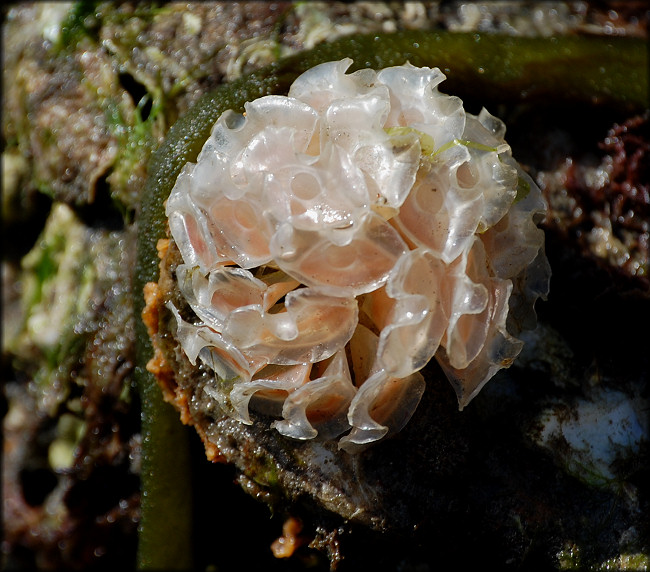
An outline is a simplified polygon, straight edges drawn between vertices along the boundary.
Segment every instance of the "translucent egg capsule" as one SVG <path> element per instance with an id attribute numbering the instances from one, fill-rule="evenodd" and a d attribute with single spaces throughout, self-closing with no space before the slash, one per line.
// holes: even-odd
<path id="1" fill-rule="evenodd" d="M 178 325 L 177 339 L 191 363 L 201 360 L 216 376 L 204 389 L 230 415 L 244 423 L 265 420 L 282 435 L 295 439 L 339 439 L 339 447 L 352 454 L 401 429 L 414 413 L 426 386 L 421 370 L 435 357 L 455 389 L 462 410 L 498 370 L 509 366 L 521 350 L 520 330 L 535 326 L 534 302 L 548 292 L 550 270 L 544 254 L 544 235 L 537 225 L 546 210 L 539 189 L 511 156 L 503 123 L 484 110 L 477 116 L 466 113 L 460 99 L 438 91 L 445 77 L 440 70 L 406 65 L 346 74 L 351 59 L 317 65 L 296 79 L 287 96 L 267 96 L 246 104 L 244 116 L 227 111 L 217 121 L 196 162 L 183 169 L 166 205 L 170 231 L 184 261 L 177 269 L 178 286 L 195 318 L 188 321 L 170 304 Z"/>

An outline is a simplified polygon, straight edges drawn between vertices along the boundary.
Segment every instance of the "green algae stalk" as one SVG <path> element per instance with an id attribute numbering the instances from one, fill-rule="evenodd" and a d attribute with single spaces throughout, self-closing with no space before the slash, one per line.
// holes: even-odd
<path id="1" fill-rule="evenodd" d="M 192 570 L 191 536 L 192 532 L 191 507 L 190 459 L 187 428 L 182 425 L 175 410 L 164 401 L 155 381 L 139 365 L 136 374 L 139 379 L 142 407 L 141 521 L 139 531 L 138 568 L 146 570 Z M 147 336 L 146 332 L 139 332 L 137 336 Z"/>
<path id="2" fill-rule="evenodd" d="M 350 71 L 364 67 L 377 69 L 409 62 L 416 66 L 438 67 L 446 74 L 445 91 L 463 97 L 479 96 L 486 106 L 497 103 L 577 102 L 614 106 L 632 113 L 646 107 L 648 100 L 648 56 L 644 40 L 621 37 L 573 36 L 546 38 L 534 38 L 424 31 L 408 31 L 384 35 L 374 34 L 343 38 L 291 56 L 221 87 L 206 95 L 173 126 L 164 142 L 152 157 L 138 221 L 138 255 L 134 284 L 136 317 L 140 316 L 144 303 L 142 292 L 145 283 L 158 280 L 157 240 L 166 236 L 166 222 L 163 205 L 185 163 L 195 160 L 215 121 L 226 110 L 242 111 L 244 103 L 265 95 L 286 93 L 297 76 L 319 63 L 350 57 L 355 61 Z M 187 434 L 172 407 L 164 402 L 155 380 L 144 367 L 153 352 L 144 324 L 137 318 L 138 360 L 137 374 L 142 403 L 142 516 L 140 530 L 139 567 L 153 569 L 190 568 L 192 519 Z"/>

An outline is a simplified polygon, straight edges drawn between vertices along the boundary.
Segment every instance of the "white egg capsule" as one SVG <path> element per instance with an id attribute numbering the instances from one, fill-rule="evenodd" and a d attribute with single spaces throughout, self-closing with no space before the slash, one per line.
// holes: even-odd
<path id="1" fill-rule="evenodd" d="M 419 371 L 435 356 L 455 389 L 461 410 L 497 371 L 511 364 L 523 346 L 516 337 L 522 327 L 535 327 L 534 302 L 547 294 L 550 271 L 543 249 L 544 235 L 537 225 L 546 210 L 539 190 L 511 156 L 503 123 L 484 110 L 476 117 L 465 112 L 460 99 L 437 91 L 445 76 L 437 69 L 402 66 L 346 74 L 351 59 L 318 65 L 297 78 L 287 96 L 267 96 L 246 104 L 243 117 L 227 111 L 218 119 L 196 162 L 183 169 L 166 204 L 170 230 L 185 262 L 177 270 L 179 288 L 196 315 L 195 323 L 184 322 L 174 307 L 180 344 L 193 364 L 199 358 L 215 371 L 215 383 L 208 391 L 235 418 L 251 424 L 250 409 L 279 418 L 271 424 L 284 435 L 297 439 L 341 437 L 339 447 L 353 453 L 403 427 L 414 413 L 426 385 Z"/>

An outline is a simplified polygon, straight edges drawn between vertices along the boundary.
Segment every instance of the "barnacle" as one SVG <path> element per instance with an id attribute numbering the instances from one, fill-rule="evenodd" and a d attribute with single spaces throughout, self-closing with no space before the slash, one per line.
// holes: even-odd
<path id="1" fill-rule="evenodd" d="M 445 77 L 439 69 L 405 65 L 345 74 L 352 61 L 348 58 L 315 66 L 297 78 L 287 96 L 271 95 L 246 103 L 244 116 L 228 111 L 218 119 L 196 162 L 185 165 L 165 205 L 170 229 L 184 261 L 176 270 L 180 290 L 196 317 L 187 322 L 170 302 L 181 346 L 193 365 L 199 359 L 215 372 L 214 383 L 204 390 L 232 416 L 249 424 L 252 409 L 278 418 L 272 425 L 284 435 L 298 439 L 342 437 L 338 445 L 351 453 L 403 427 L 417 406 L 426 385 L 420 371 L 434 356 L 454 387 L 461 410 L 499 369 L 509 366 L 523 347 L 517 333 L 535 325 L 534 302 L 547 294 L 550 271 L 543 251 L 544 233 L 536 226 L 545 210 L 540 191 L 512 157 L 502 122 L 483 109 L 477 117 L 465 112 L 460 99 L 437 91 Z"/>

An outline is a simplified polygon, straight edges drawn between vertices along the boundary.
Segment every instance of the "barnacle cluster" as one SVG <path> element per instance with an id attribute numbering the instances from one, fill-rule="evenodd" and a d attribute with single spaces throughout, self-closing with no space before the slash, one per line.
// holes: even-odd
<path id="1" fill-rule="evenodd" d="M 177 269 L 179 289 L 196 316 L 186 319 L 169 303 L 178 323 L 177 338 L 192 364 L 199 359 L 215 372 L 214 383 L 204 389 L 227 413 L 248 424 L 251 410 L 277 417 L 272 425 L 283 435 L 299 439 L 342 437 L 338 445 L 351 453 L 403 427 L 416 408 L 426 385 L 420 371 L 434 356 L 456 391 L 462 409 L 500 368 L 508 367 L 523 346 L 516 334 L 535 325 L 534 301 L 547 293 L 550 271 L 543 251 L 544 233 L 535 225 L 545 213 L 540 191 L 511 156 L 503 123 L 484 110 L 477 116 L 465 112 L 461 99 L 438 92 L 438 84 L 446 78 L 439 70 L 406 65 L 346 74 L 351 59 L 320 64 L 297 78 L 287 96 L 266 96 L 246 104 L 243 116 L 229 110 L 218 119 L 197 160 L 184 166 L 166 205 L 170 230 L 184 261 Z"/>

